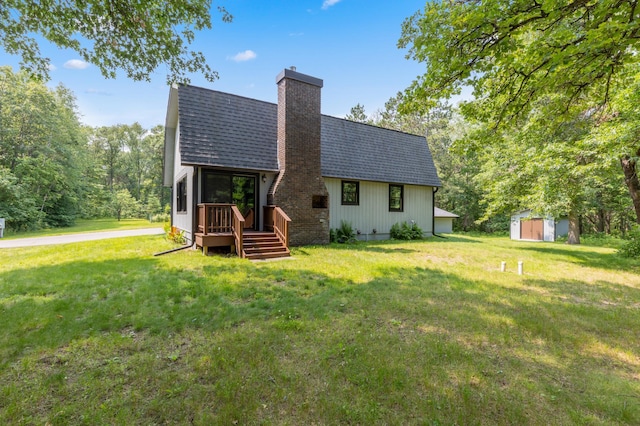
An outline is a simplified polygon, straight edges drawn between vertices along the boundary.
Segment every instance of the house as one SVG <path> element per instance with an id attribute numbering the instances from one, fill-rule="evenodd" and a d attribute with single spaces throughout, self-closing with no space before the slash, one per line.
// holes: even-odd
<path id="1" fill-rule="evenodd" d="M 556 219 L 549 215 L 545 216 L 537 215 L 533 214 L 531 210 L 525 210 L 515 213 L 511 217 L 511 223 L 510 236 L 512 240 L 537 241 L 546 241 L 553 242 L 558 237 L 564 236 L 568 234 L 568 219 L 564 218 Z"/>
<path id="2" fill-rule="evenodd" d="M 434 228 L 436 234 L 451 233 L 453 232 L 453 219 L 460 217 L 453 213 L 444 210 L 434 206 Z"/>
<path id="3" fill-rule="evenodd" d="M 278 102 L 274 104 L 221 92 L 187 85 L 173 86 L 170 91 L 165 129 L 164 164 L 164 184 L 173 188 L 171 220 L 173 226 L 184 232 L 186 239 L 207 251 L 207 247 L 231 245 L 242 257 L 260 256 L 259 246 L 268 246 L 266 242 L 256 244 L 255 239 L 265 232 L 273 233 L 282 244 L 281 251 L 286 254 L 288 245 L 325 244 L 329 242 L 330 229 L 339 227 L 342 221 L 348 221 L 363 234 L 378 238 L 388 238 L 391 226 L 398 222 L 414 220 L 429 236 L 433 234 L 434 194 L 440 182 L 424 137 L 354 122 L 320 114 L 323 80 L 297 72 L 294 68 L 283 70 L 276 78 Z"/>

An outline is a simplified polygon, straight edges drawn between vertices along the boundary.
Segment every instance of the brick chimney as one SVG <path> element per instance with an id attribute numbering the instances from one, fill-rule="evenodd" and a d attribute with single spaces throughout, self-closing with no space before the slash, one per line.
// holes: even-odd
<path id="1" fill-rule="evenodd" d="M 298 72 L 292 67 L 281 72 L 275 80 L 278 86 L 277 133 L 277 143 L 280 172 L 269 192 L 268 203 L 280 206 L 291 219 L 290 230 L 290 245 L 329 244 L 329 196 L 321 172 L 321 96 L 322 80 Z"/>

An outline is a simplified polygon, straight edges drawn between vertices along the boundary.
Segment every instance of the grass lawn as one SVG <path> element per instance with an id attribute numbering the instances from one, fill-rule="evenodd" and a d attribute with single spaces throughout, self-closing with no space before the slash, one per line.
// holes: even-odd
<path id="1" fill-rule="evenodd" d="M 160 228 L 164 225 L 161 223 L 152 223 L 145 219 L 123 219 L 119 221 L 116 219 L 97 219 L 85 220 L 79 219 L 72 227 L 44 229 L 35 231 L 14 232 L 5 229 L 3 239 L 27 238 L 45 236 L 51 236 L 78 233 L 106 231 L 127 230 L 131 229 L 150 228 L 156 227 Z"/>
<path id="2" fill-rule="evenodd" d="M 513 242 L 503 238 L 460 236 L 414 242 L 380 242 L 293 249 L 294 260 L 254 263 L 236 258 L 206 257 L 190 249 L 154 258 L 151 254 L 171 247 L 160 235 L 55 246 L 0 250 L 0 424 L 406 424 L 517 424 L 550 425 L 575 424 L 640 424 L 640 261 L 616 258 L 613 249 L 559 244 Z M 524 261 L 524 276 L 517 275 L 517 261 Z M 507 272 L 500 272 L 500 261 L 507 261 Z"/>

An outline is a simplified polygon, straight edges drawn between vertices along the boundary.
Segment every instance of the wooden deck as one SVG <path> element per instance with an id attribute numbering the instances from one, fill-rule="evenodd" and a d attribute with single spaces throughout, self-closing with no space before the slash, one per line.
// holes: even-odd
<path id="1" fill-rule="evenodd" d="M 235 205 L 221 204 L 198 204 L 198 230 L 195 234 L 195 243 L 197 248 L 201 248 L 204 254 L 208 254 L 209 247 L 230 247 L 231 252 L 243 258 L 256 259 L 262 259 L 291 256 L 288 246 L 288 230 L 290 219 L 278 206 L 264 206 L 266 231 L 259 231 L 244 229 L 245 221 Z"/>

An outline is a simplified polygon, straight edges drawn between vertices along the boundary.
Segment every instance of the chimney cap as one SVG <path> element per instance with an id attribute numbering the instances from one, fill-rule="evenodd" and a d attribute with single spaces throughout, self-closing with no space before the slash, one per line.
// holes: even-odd
<path id="1" fill-rule="evenodd" d="M 290 67 L 293 69 L 285 69 L 281 72 L 280 72 L 276 78 L 276 83 L 279 84 L 282 80 L 286 78 L 302 82 L 322 88 L 323 86 L 323 80 L 307 75 L 300 73 L 295 70 L 295 67 Z"/>

